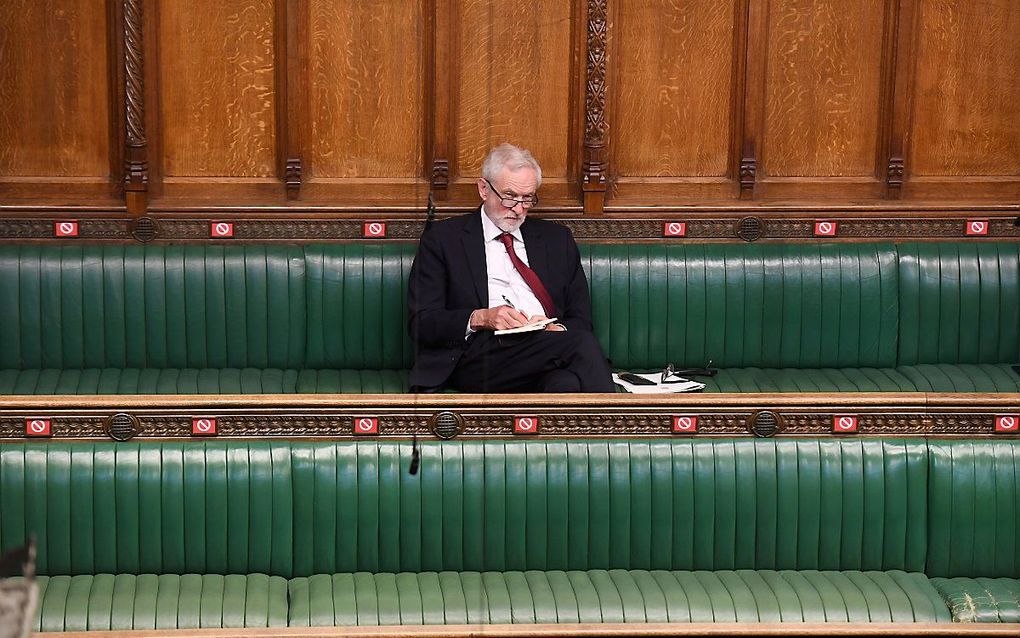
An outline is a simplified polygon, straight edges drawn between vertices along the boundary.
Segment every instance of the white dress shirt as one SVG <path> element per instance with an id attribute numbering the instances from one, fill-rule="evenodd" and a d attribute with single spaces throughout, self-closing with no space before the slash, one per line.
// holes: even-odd
<path id="1" fill-rule="evenodd" d="M 488 307 L 493 308 L 502 305 L 507 305 L 504 296 L 519 310 L 528 316 L 545 315 L 545 311 L 534 293 L 514 266 L 500 237 L 504 233 L 488 217 L 483 210 L 480 210 L 486 262 L 487 276 Z M 523 237 L 519 228 L 512 233 L 514 250 L 518 257 L 530 267 Z M 470 319 L 466 335 L 472 334 Z"/>

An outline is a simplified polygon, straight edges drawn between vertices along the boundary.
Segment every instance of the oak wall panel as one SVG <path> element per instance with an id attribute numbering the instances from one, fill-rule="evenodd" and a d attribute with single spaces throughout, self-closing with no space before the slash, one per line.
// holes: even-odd
<path id="1" fill-rule="evenodd" d="M 609 114 L 610 170 L 616 178 L 725 177 L 730 173 L 733 130 L 733 75 L 737 52 L 734 45 L 737 12 L 742 3 L 738 0 L 687 0 L 680 2 L 665 0 L 632 0 L 614 12 L 611 27 L 613 68 Z"/>
<path id="2" fill-rule="evenodd" d="M 885 3 L 872 0 L 772 0 L 769 4 L 765 82 L 764 122 L 759 164 L 766 177 L 860 177 L 875 178 L 880 136 L 881 89 Z"/>
<path id="3" fill-rule="evenodd" d="M 159 119 L 161 127 L 162 173 L 168 184 L 174 178 L 267 178 L 277 174 L 276 129 L 276 97 L 274 73 L 274 0 L 175 0 L 158 3 L 158 47 Z"/>
<path id="4" fill-rule="evenodd" d="M 18 178 L 32 178 L 38 184 L 64 184 L 60 189 L 81 194 L 90 185 L 95 193 L 111 192 L 111 119 L 108 29 L 109 15 L 105 4 L 94 0 L 4 0 L 0 5 L 0 182 L 0 195 L 17 188 Z"/>
<path id="5" fill-rule="evenodd" d="M 1015 0 L 921 0 L 910 151 L 907 166 L 911 176 L 1020 176 L 1020 13 L 1020 4 Z"/>
<path id="6" fill-rule="evenodd" d="M 399 2 L 310 0 L 310 124 L 310 166 L 312 178 L 419 178 L 423 172 L 425 98 L 424 75 L 424 2 L 420 0 Z"/>
<path id="7" fill-rule="evenodd" d="M 567 172 L 577 154 L 575 104 L 576 96 L 575 77 L 572 63 L 577 21 L 572 0 L 546 0 L 542 2 L 491 2 L 487 0 L 459 0 L 455 3 L 456 17 L 453 23 L 456 33 L 453 55 L 457 61 L 452 90 L 455 96 L 453 123 L 455 141 L 450 169 L 451 185 L 458 177 L 465 187 L 460 191 L 468 198 L 485 155 L 491 147 L 506 140 L 530 149 L 543 167 L 544 194 L 564 193 L 566 181 L 576 182 L 577 176 Z"/>

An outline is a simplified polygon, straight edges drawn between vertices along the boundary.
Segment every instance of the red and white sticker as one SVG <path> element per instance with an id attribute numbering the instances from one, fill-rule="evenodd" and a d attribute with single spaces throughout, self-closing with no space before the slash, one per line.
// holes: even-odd
<path id="1" fill-rule="evenodd" d="M 1002 433 L 1016 433 L 1020 432 L 1020 415 L 1012 414 L 1014 415 L 997 415 L 995 418 L 995 432 Z"/>
<path id="2" fill-rule="evenodd" d="M 837 415 L 833 417 L 833 432 L 840 433 L 854 433 L 858 431 L 858 427 L 859 421 L 858 416 L 852 415 Z"/>
<path id="3" fill-rule="evenodd" d="M 537 434 L 539 427 L 539 418 L 536 416 L 514 416 L 514 434 Z"/>
<path id="4" fill-rule="evenodd" d="M 79 226 L 77 221 L 73 220 L 66 221 L 62 221 L 54 222 L 54 235 L 57 237 L 77 237 L 79 234 Z"/>
<path id="5" fill-rule="evenodd" d="M 684 433 L 697 432 L 698 428 L 698 417 L 693 415 L 675 415 L 673 418 L 673 432 L 678 433 Z"/>
<path id="6" fill-rule="evenodd" d="M 368 417 L 362 416 L 353 418 L 353 433 L 356 435 L 373 435 L 378 434 L 379 430 L 378 417 Z"/>
<path id="7" fill-rule="evenodd" d="M 966 227 L 966 236 L 984 236 L 988 234 L 989 228 L 989 221 L 986 219 L 968 219 Z"/>
<path id="8" fill-rule="evenodd" d="M 210 225 L 210 236 L 214 238 L 232 238 L 234 234 L 234 225 L 230 222 L 212 222 Z"/>
<path id="9" fill-rule="evenodd" d="M 686 236 L 686 222 L 664 222 L 663 236 L 667 237 L 682 237 Z"/>
<path id="10" fill-rule="evenodd" d="M 836 236 L 838 227 L 837 222 L 831 221 L 817 220 L 815 224 L 814 232 L 815 236 L 828 237 Z"/>
<path id="11" fill-rule="evenodd" d="M 26 436 L 35 437 L 47 437 L 51 436 L 51 419 L 35 418 L 30 418 L 25 420 L 25 432 Z"/>
<path id="12" fill-rule="evenodd" d="M 386 222 L 366 222 L 364 225 L 363 236 L 367 238 L 386 237 Z"/>
<path id="13" fill-rule="evenodd" d="M 215 436 L 217 433 L 217 422 L 216 418 L 208 417 L 194 417 L 192 420 L 192 435 L 197 436 Z"/>

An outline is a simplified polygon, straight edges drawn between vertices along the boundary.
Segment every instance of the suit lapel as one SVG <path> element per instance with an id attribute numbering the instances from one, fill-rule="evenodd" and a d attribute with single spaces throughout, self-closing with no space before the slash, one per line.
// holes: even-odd
<path id="1" fill-rule="evenodd" d="M 464 227 L 463 244 L 468 265 L 479 303 L 478 307 L 484 308 L 488 306 L 488 293 L 486 260 L 483 234 L 479 208 L 475 214 L 469 216 Z"/>

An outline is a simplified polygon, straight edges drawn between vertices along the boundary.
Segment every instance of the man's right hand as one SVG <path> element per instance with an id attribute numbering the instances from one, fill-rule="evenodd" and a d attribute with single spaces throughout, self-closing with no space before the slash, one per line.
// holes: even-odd
<path id="1" fill-rule="evenodd" d="M 474 310 L 470 317 L 470 328 L 477 331 L 482 329 L 501 330 L 519 327 L 528 323 L 528 317 L 518 310 L 505 305 L 490 308 Z"/>

